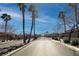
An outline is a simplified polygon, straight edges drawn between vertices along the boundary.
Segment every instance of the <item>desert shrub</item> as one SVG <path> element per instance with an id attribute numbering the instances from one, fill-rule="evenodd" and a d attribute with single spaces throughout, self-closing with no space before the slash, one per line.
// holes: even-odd
<path id="1" fill-rule="evenodd" d="M 71 46 L 72 45 L 76 46 L 79 45 L 79 40 L 72 40 L 71 42 Z"/>
<path id="2" fill-rule="evenodd" d="M 69 43 L 71 42 L 67 39 L 62 40 L 65 42 L 63 43 Z"/>

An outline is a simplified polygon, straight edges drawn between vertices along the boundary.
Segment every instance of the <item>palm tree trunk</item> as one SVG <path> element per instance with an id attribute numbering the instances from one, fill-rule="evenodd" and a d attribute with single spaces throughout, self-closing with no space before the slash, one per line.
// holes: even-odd
<path id="1" fill-rule="evenodd" d="M 69 43 L 71 40 L 71 36 L 72 32 L 70 32 L 69 35 Z"/>
<path id="2" fill-rule="evenodd" d="M 64 22 L 64 31 L 66 34 L 66 27 L 65 18 L 63 18 Z"/>
<path id="3" fill-rule="evenodd" d="M 69 34 L 69 41 L 71 41 L 71 36 L 75 29 L 75 24 L 71 29 L 71 30 Z"/>
<path id="4" fill-rule="evenodd" d="M 29 38 L 27 43 L 29 43 L 31 39 L 31 36 L 33 28 L 34 23 L 33 18 L 33 17 L 32 15 L 32 19 L 31 28 Z"/>
<path id="5" fill-rule="evenodd" d="M 75 15 L 76 23 L 77 33 L 77 37 L 79 37 L 78 27 L 77 16 L 77 4 L 75 4 Z"/>
<path id="6" fill-rule="evenodd" d="M 7 31 L 7 21 L 5 21 L 5 34 Z"/>
<path id="7" fill-rule="evenodd" d="M 23 43 L 26 44 L 25 32 L 25 17 L 24 13 L 24 9 L 23 7 L 22 13 L 23 19 L 23 23 L 22 21 L 23 25 Z"/>
<path id="8" fill-rule="evenodd" d="M 7 38 L 7 21 L 5 21 L 5 39 L 4 42 Z"/>
<path id="9" fill-rule="evenodd" d="M 34 41 L 35 39 L 35 16 L 34 18 Z"/>

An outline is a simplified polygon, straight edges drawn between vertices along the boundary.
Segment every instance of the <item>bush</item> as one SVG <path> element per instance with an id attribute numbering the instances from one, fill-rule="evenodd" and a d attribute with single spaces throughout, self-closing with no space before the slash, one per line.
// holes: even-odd
<path id="1" fill-rule="evenodd" d="M 71 45 L 78 46 L 79 45 L 79 41 L 77 40 L 72 40 L 71 43 Z"/>
<path id="2" fill-rule="evenodd" d="M 37 39 L 37 37 L 34 38 Z"/>
<path id="3" fill-rule="evenodd" d="M 58 40 L 58 38 L 53 38 L 56 40 Z"/>
<path id="4" fill-rule="evenodd" d="M 5 40 L 2 40 L 2 42 L 5 42 Z"/>
<path id="5" fill-rule="evenodd" d="M 51 38 L 54 39 L 54 37 Z"/>
<path id="6" fill-rule="evenodd" d="M 59 38 L 54 38 L 54 40 L 60 41 Z"/>
<path id="7" fill-rule="evenodd" d="M 63 43 L 69 43 L 71 42 L 67 39 L 62 40 L 65 42 Z"/>

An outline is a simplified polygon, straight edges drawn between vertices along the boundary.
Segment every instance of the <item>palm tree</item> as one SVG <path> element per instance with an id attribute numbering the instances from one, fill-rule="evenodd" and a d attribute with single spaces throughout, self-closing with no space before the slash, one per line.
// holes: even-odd
<path id="1" fill-rule="evenodd" d="M 7 32 L 7 27 L 8 21 L 12 20 L 11 19 L 11 16 L 7 14 L 2 14 L 1 18 L 5 21 L 5 36 L 6 36 Z M 6 38 L 6 37 L 5 37 L 5 38 Z"/>
<path id="2" fill-rule="evenodd" d="M 34 11 L 32 11 L 32 17 L 34 20 L 33 19 L 34 27 L 34 41 L 36 38 L 36 34 L 35 31 L 36 33 L 35 27 L 36 23 L 35 18 L 39 16 L 35 15 L 37 14 L 37 11 L 34 5 L 33 8 Z"/>
<path id="3" fill-rule="evenodd" d="M 28 42 L 29 44 L 30 41 L 33 28 L 34 28 L 34 40 L 35 38 L 35 20 L 36 14 L 36 10 L 34 5 L 30 5 L 29 10 L 31 13 L 32 11 L 32 21 L 30 34 Z"/>
<path id="4" fill-rule="evenodd" d="M 23 43 L 26 44 L 25 32 L 25 7 L 26 7 L 24 3 L 18 3 L 18 7 L 19 5 L 20 10 L 22 13 L 22 19 L 23 23 L 22 21 L 23 25 L 22 27 L 24 28 L 22 28 L 23 30 Z"/>
<path id="5" fill-rule="evenodd" d="M 78 26 L 78 21 L 77 17 L 78 19 L 77 12 L 78 8 L 76 3 L 69 3 L 68 5 L 73 9 L 74 9 L 75 14 L 75 18 L 77 31 L 77 35 L 79 38 Z"/>
<path id="6" fill-rule="evenodd" d="M 64 11 L 60 11 L 59 14 L 59 16 L 58 17 L 62 19 L 64 23 L 64 31 L 66 34 L 66 24 L 65 19 L 65 15 Z"/>

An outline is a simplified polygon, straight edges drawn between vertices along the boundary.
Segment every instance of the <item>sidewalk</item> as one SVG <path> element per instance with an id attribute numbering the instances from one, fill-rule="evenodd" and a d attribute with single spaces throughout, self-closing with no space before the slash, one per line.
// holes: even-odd
<path id="1" fill-rule="evenodd" d="M 75 56 L 79 56 L 79 48 L 78 48 L 74 46 L 68 45 L 70 44 L 65 44 L 64 42 L 56 41 L 57 40 L 52 40 L 52 41 L 63 45 L 69 48 L 74 52 L 74 56 L 77 55 Z"/>

